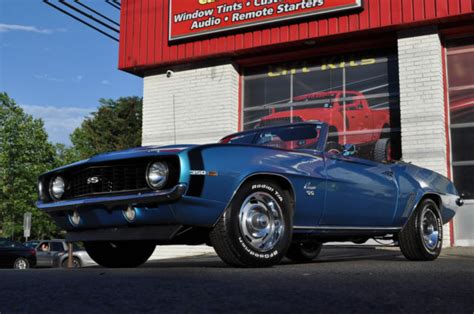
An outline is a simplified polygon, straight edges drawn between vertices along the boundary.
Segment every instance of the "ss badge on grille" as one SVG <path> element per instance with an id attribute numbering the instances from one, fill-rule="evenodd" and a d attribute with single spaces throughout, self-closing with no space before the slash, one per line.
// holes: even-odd
<path id="1" fill-rule="evenodd" d="M 100 179 L 99 177 L 95 176 L 96 177 L 91 177 L 87 179 L 87 183 L 88 185 L 92 184 L 96 184 L 99 183 Z"/>

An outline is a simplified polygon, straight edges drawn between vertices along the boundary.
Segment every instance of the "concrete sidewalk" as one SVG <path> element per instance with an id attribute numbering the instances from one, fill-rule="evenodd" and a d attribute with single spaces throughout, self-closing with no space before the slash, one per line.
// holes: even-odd
<path id="1" fill-rule="evenodd" d="M 148 261 L 156 260 L 173 259 L 178 258 L 198 256 L 206 255 L 207 256 L 215 256 L 216 254 L 213 248 L 209 246 L 205 245 L 190 246 L 182 245 L 167 245 L 163 246 L 157 246 L 154 252 Z"/>
<path id="2" fill-rule="evenodd" d="M 213 248 L 205 245 L 190 246 L 180 245 L 171 245 L 169 246 L 157 246 L 153 254 L 149 260 L 160 260 L 200 256 L 217 256 Z M 474 247 L 446 247 L 448 248 L 443 248 L 441 256 L 452 257 L 474 258 Z M 332 244 L 329 244 L 325 247 L 336 248 L 357 249 L 357 248 L 389 250 L 399 251 L 399 247 L 392 247 L 388 246 L 376 245 Z"/>
<path id="3" fill-rule="evenodd" d="M 443 256 L 461 257 L 474 258 L 474 247 L 450 247 L 446 248 L 443 248 L 441 255 Z"/>

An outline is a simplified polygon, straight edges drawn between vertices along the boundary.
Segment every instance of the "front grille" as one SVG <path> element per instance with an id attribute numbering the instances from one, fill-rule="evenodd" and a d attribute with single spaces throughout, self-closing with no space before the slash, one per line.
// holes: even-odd
<path id="1" fill-rule="evenodd" d="M 149 189 L 146 179 L 146 172 L 147 164 L 141 164 L 117 165 L 89 167 L 69 174 L 70 181 L 70 185 L 65 197 L 68 198 L 75 198 L 94 194 L 117 193 L 128 191 L 132 191 Z"/>

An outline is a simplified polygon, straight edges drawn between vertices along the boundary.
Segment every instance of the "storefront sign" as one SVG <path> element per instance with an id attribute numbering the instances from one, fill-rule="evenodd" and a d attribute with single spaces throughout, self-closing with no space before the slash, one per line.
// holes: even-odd
<path id="1" fill-rule="evenodd" d="M 361 0 L 170 0 L 170 20 L 169 39 L 174 40 L 192 37 L 229 30 L 299 18 L 326 13 L 361 7 Z"/>

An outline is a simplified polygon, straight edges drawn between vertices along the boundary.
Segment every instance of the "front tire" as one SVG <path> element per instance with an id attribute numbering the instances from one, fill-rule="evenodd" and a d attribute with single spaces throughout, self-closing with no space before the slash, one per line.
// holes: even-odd
<path id="1" fill-rule="evenodd" d="M 131 268 L 139 266 L 146 262 L 153 252 L 156 246 L 155 243 L 146 241 L 115 241 L 111 242 L 107 241 L 101 241 L 99 242 L 85 242 L 84 247 L 91 258 L 98 264 L 104 267 L 113 268 Z"/>
<path id="2" fill-rule="evenodd" d="M 288 250 L 286 256 L 289 259 L 295 262 L 302 263 L 314 261 L 321 251 L 322 247 L 322 243 L 316 242 L 296 242 L 291 245 Z"/>
<path id="3" fill-rule="evenodd" d="M 73 257 L 73 267 L 71 268 L 80 268 L 82 266 L 80 261 L 77 257 Z M 64 268 L 68 268 L 68 258 L 66 258 L 62 261 L 62 265 L 60 265 Z"/>
<path id="4" fill-rule="evenodd" d="M 417 207 L 405 226 L 399 234 L 398 241 L 399 239 L 400 248 L 403 254 L 407 259 L 415 261 L 431 261 L 436 259 L 439 255 L 442 249 L 443 233 L 443 226 L 442 221 L 437 204 L 432 199 L 424 199 Z"/>
<path id="5" fill-rule="evenodd" d="M 228 208 L 210 234 L 210 240 L 216 252 L 223 261 L 229 265 L 239 267 L 267 267 L 277 264 L 284 256 L 291 242 L 292 232 L 292 203 L 291 196 L 273 181 L 259 180 L 246 183 L 238 191 Z"/>
<path id="6" fill-rule="evenodd" d="M 30 264 L 28 260 L 26 258 L 20 257 L 15 260 L 13 266 L 14 269 L 26 269 L 30 268 Z"/>

